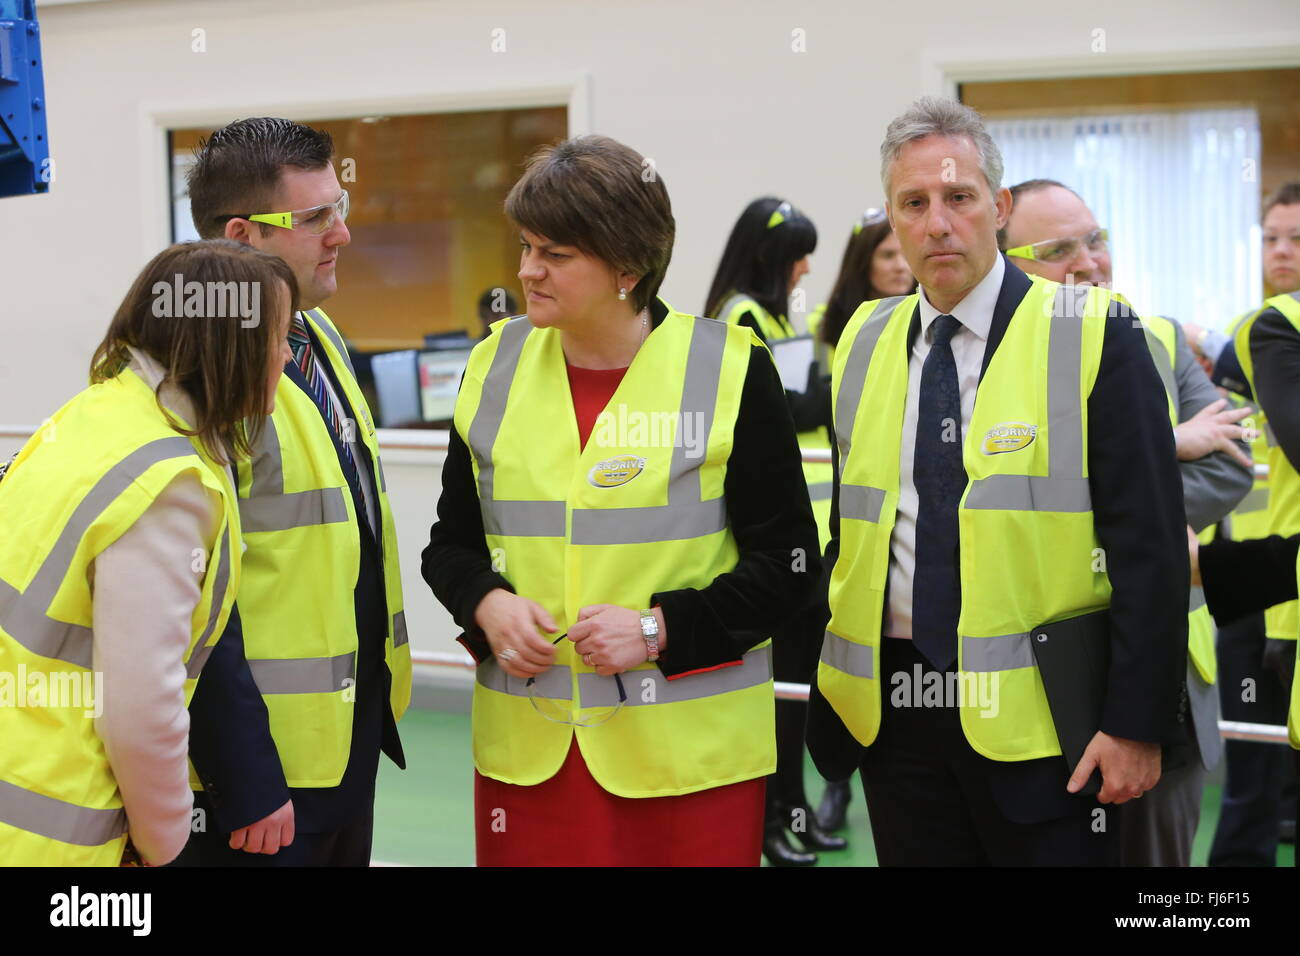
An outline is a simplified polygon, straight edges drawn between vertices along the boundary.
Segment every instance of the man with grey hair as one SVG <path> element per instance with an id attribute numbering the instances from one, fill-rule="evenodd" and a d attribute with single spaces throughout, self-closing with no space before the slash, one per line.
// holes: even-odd
<path id="1" fill-rule="evenodd" d="M 824 777 L 842 780 L 860 765 L 881 865 L 1100 865 L 1118 861 L 1114 807 L 1140 796 L 1159 781 L 1162 744 L 1178 741 L 1179 690 L 1186 652 L 1187 562 L 1181 491 L 1163 390 L 1132 312 L 1105 291 L 1030 279 L 998 255 L 996 235 L 1011 210 L 999 152 L 977 113 L 951 100 L 923 98 L 890 125 L 881 149 L 887 212 L 920 288 L 914 295 L 864 303 L 845 329 L 832 371 L 838 478 L 827 555 L 831 615 L 810 705 L 808 745 Z"/>
<path id="2" fill-rule="evenodd" d="M 1229 408 L 1193 355 L 1179 323 L 1159 316 L 1146 316 L 1148 346 L 1166 387 L 1178 423 L 1174 427 L 1187 523 L 1197 534 L 1226 517 L 1252 489 L 1253 463 L 1246 447 L 1233 444 L 1244 436 L 1239 422 L 1253 411 L 1251 407 Z M 1189 652 L 1185 678 L 1191 719 L 1186 722 L 1195 753 L 1180 756 L 1179 764 L 1165 768 L 1158 786 L 1124 813 L 1122 838 L 1124 866 L 1190 866 L 1205 780 L 1224 752 L 1218 726 L 1218 694 L 1215 684 L 1214 626 L 1200 588 L 1193 588 L 1189 624 Z M 1112 286 L 1112 265 L 1106 234 L 1083 199 L 1069 187 L 1054 180 L 1036 179 L 1012 186 L 1013 207 L 1007 226 L 999 232 L 999 246 L 1020 270 L 1054 281 Z"/>

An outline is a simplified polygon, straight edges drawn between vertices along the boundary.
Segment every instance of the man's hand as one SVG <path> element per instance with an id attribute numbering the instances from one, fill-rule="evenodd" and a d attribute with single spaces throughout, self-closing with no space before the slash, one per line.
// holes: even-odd
<path id="1" fill-rule="evenodd" d="M 1088 745 L 1067 786 L 1069 793 L 1077 793 L 1088 780 L 1094 768 L 1100 767 L 1103 781 L 1101 790 L 1097 798 L 1100 803 L 1122 804 L 1140 796 L 1158 783 L 1161 771 L 1161 750 L 1159 745 L 1115 737 L 1098 731 Z"/>
<path id="2" fill-rule="evenodd" d="M 1237 462 L 1253 473 L 1254 463 L 1235 442 L 1246 439 L 1243 428 L 1236 423 L 1254 412 L 1248 405 L 1241 408 L 1224 408 L 1228 404 L 1226 399 L 1219 399 L 1203 408 L 1193 417 L 1175 427 L 1177 458 L 1181 461 L 1196 460 L 1217 451 L 1225 452 Z"/>
<path id="3" fill-rule="evenodd" d="M 232 832 L 229 846 L 235 850 L 243 849 L 245 852 L 275 855 L 281 847 L 290 846 L 295 836 L 293 803 L 289 801 L 271 814 L 261 820 Z"/>

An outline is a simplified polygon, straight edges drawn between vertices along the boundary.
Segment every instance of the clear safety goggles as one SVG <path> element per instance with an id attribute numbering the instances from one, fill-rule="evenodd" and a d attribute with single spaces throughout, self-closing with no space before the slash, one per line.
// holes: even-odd
<path id="1" fill-rule="evenodd" d="M 333 227 L 336 221 L 346 221 L 350 208 L 350 197 L 347 190 L 342 190 L 340 197 L 336 201 L 302 210 L 244 215 L 236 214 L 224 218 L 242 218 L 287 229 L 302 231 L 314 235 L 323 234 Z"/>
<path id="2" fill-rule="evenodd" d="M 1084 247 L 1090 252 L 1101 252 L 1107 248 L 1108 231 L 1101 227 L 1082 236 L 1043 240 L 1035 243 L 1007 249 L 1006 255 L 1036 261 L 1052 263 L 1069 262 L 1075 259 Z"/>

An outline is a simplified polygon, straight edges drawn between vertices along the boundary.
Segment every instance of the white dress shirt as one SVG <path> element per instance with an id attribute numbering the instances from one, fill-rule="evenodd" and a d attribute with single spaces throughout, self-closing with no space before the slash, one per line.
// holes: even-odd
<path id="1" fill-rule="evenodd" d="M 940 312 L 929 302 L 923 288 L 919 304 L 921 329 L 915 340 L 909 360 L 908 384 L 899 457 L 899 502 L 890 544 L 889 601 L 883 632 L 886 636 L 911 639 L 912 633 L 913 586 L 915 567 L 916 530 L 919 502 L 913 474 L 919 391 L 923 365 L 930 349 L 931 327 Z M 950 341 L 959 381 L 961 412 L 961 436 L 964 443 L 971 418 L 993 314 L 1004 276 L 1005 262 L 999 254 L 988 274 L 949 312 L 961 325 Z"/>

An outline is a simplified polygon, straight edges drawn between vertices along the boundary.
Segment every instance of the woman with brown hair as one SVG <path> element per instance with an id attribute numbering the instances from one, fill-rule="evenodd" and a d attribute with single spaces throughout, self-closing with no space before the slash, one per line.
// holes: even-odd
<path id="1" fill-rule="evenodd" d="M 156 256 L 134 282 L 93 357 L 90 385 L 51 416 L 18 453 L 0 482 L 0 677 L 23 675 L 13 686 L 23 699 L 0 711 L 0 865 L 116 865 L 135 852 L 150 865 L 166 864 L 186 844 L 191 822 L 186 706 L 201 666 L 225 626 L 238 587 L 242 541 L 228 466 L 248 452 L 274 402 L 275 387 L 288 356 L 287 329 L 297 295 L 296 279 L 282 260 L 222 239 L 174 246 Z"/>
<path id="2" fill-rule="evenodd" d="M 773 690 L 766 624 L 803 600 L 817 576 L 816 538 L 791 418 L 772 358 L 749 329 L 678 313 L 656 297 L 671 255 L 675 226 L 663 178 L 636 151 L 603 136 L 585 136 L 539 151 L 505 201 L 507 216 L 521 230 L 521 272 L 528 313 L 500 324 L 473 352 L 459 393 L 435 525 L 423 557 L 423 576 L 466 633 L 460 638 L 478 660 L 473 723 L 477 852 L 479 865 L 757 865 L 760 856 L 764 779 L 774 768 Z"/>

